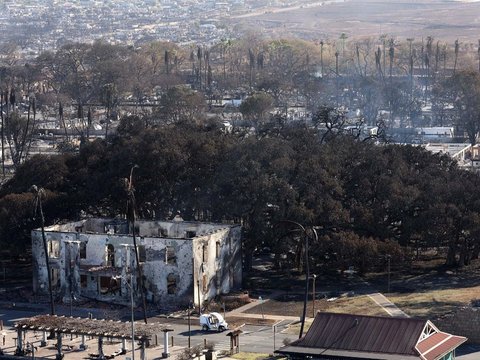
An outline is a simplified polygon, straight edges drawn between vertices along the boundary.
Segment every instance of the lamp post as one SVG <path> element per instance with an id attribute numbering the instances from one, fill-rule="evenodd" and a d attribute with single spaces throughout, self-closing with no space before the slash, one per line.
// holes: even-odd
<path id="1" fill-rule="evenodd" d="M 315 300 L 316 296 L 315 289 L 315 284 L 317 275 L 315 274 L 313 274 L 312 277 L 313 281 L 312 288 L 312 317 L 315 318 Z"/>
<path id="2" fill-rule="evenodd" d="M 309 256 L 308 252 L 309 248 L 309 240 L 310 236 L 307 234 L 307 230 L 304 226 L 297 222 L 289 220 L 284 220 L 280 222 L 288 224 L 293 225 L 302 230 L 305 240 L 305 270 L 306 268 L 305 281 L 304 303 L 303 307 L 301 327 L 300 329 L 299 338 L 303 337 L 303 333 L 306 315 L 306 311 L 308 299 L 308 294 L 310 274 L 309 263 Z M 318 236 L 316 231 L 312 226 L 311 230 L 314 235 L 316 241 L 318 240 Z"/>
<path id="3" fill-rule="evenodd" d="M 391 265 L 391 255 L 387 255 L 387 288 L 387 293 L 390 293 L 390 283 Z"/>
<path id="4" fill-rule="evenodd" d="M 125 279 L 124 283 L 126 284 L 129 289 L 130 293 L 131 317 L 131 323 L 132 353 L 132 360 L 135 360 L 135 333 L 134 320 L 135 322 L 134 315 L 134 299 L 133 292 L 134 294 L 133 287 L 133 271 L 129 271 L 130 277 L 130 284 L 126 278 L 120 275 L 120 278 Z"/>
<path id="5" fill-rule="evenodd" d="M 190 350 L 191 346 L 191 321 L 190 314 L 192 308 L 193 308 L 192 304 L 193 305 L 191 301 L 190 300 L 188 307 L 187 315 L 188 319 L 188 347 Z"/>
<path id="6" fill-rule="evenodd" d="M 131 311 L 131 325 L 132 345 L 132 360 L 135 360 L 135 337 L 134 318 L 134 306 L 133 287 L 133 272 L 130 272 L 130 285 L 128 285 L 130 290 Z"/>
<path id="7" fill-rule="evenodd" d="M 197 289 L 198 305 L 198 313 L 200 317 L 201 314 L 201 303 L 200 286 L 200 281 L 201 280 L 197 279 Z"/>

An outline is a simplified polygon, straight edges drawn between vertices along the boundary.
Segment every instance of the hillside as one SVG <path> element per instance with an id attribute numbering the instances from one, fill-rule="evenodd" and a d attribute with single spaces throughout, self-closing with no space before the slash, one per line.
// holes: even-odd
<path id="1" fill-rule="evenodd" d="M 345 33 L 350 39 L 354 37 L 377 37 L 382 34 L 403 38 L 408 38 L 412 37 L 418 39 L 429 36 L 447 41 L 455 40 L 477 42 L 480 26 L 480 20 L 477 16 L 480 12 L 480 1 L 424 0 L 388 1 L 374 0 L 316 1 L 308 5 L 275 8 L 234 18 L 233 21 L 242 28 L 256 29 L 272 36 L 295 36 L 312 39 L 337 39 L 341 33 Z"/>

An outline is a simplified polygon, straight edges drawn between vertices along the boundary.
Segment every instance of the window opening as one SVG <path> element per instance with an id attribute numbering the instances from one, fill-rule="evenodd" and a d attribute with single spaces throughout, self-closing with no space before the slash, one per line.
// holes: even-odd
<path id="1" fill-rule="evenodd" d="M 208 249 L 206 245 L 203 245 L 202 248 L 202 261 L 203 263 L 207 262 L 208 256 L 208 251 L 207 251 Z"/>
<path id="2" fill-rule="evenodd" d="M 138 247 L 139 261 L 142 262 L 146 262 L 146 250 L 145 245 L 139 245 Z"/>
<path id="3" fill-rule="evenodd" d="M 86 255 L 87 255 L 86 249 L 87 243 L 85 242 L 80 242 L 80 259 L 86 259 Z"/>
<path id="4" fill-rule="evenodd" d="M 175 265 L 176 263 L 176 255 L 175 250 L 173 246 L 167 246 L 166 249 L 166 263 L 170 265 Z"/>
<path id="5" fill-rule="evenodd" d="M 49 254 L 48 254 L 50 258 L 58 258 L 60 254 L 60 250 L 59 241 L 55 240 L 50 240 L 49 242 L 49 246 L 48 250 Z"/>
<path id="6" fill-rule="evenodd" d="M 115 252 L 114 247 L 112 244 L 108 244 L 107 246 L 106 253 L 107 251 L 106 262 L 107 264 L 105 265 L 113 267 L 115 266 Z"/>
<path id="7" fill-rule="evenodd" d="M 168 294 L 175 294 L 177 290 L 177 280 L 175 274 L 171 273 L 167 275 L 167 290 Z"/>
<path id="8" fill-rule="evenodd" d="M 88 283 L 88 279 L 87 275 L 80 275 L 80 282 L 81 288 L 87 288 Z"/>
<path id="9" fill-rule="evenodd" d="M 161 237 L 168 237 L 168 233 L 167 229 L 161 228 L 159 228 L 158 231 L 158 235 Z"/>
<path id="10" fill-rule="evenodd" d="M 109 291 L 110 285 L 110 283 L 111 277 L 101 276 L 99 280 L 100 292 L 100 294 L 105 294 Z"/>
<path id="11" fill-rule="evenodd" d="M 207 278 L 206 274 L 203 274 L 203 280 L 202 278 L 203 282 L 202 280 L 203 286 L 203 293 L 206 293 L 207 291 L 208 286 L 206 285 L 208 285 L 207 282 Z"/>
<path id="12" fill-rule="evenodd" d="M 54 289 L 58 289 L 60 286 L 60 272 L 58 268 L 51 268 L 51 278 L 52 286 Z"/>

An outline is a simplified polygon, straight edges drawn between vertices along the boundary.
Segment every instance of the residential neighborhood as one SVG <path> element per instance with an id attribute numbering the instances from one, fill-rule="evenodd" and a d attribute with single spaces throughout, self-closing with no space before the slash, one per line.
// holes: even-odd
<path id="1" fill-rule="evenodd" d="M 480 360 L 480 43 L 477 37 L 479 2 L 430 0 L 383 1 L 359 0 L 177 0 L 98 1 L 94 0 L 6 0 L 0 3 L 0 204 L 0 359 L 104 360 L 109 359 L 243 360 L 358 359 L 395 360 Z"/>

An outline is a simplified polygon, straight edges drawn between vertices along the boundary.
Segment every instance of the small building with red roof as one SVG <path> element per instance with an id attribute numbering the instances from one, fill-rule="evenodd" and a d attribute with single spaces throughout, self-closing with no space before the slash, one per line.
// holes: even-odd
<path id="1" fill-rule="evenodd" d="M 287 356 L 291 359 L 306 359 L 350 360 L 357 359 L 395 360 L 455 360 L 455 349 L 465 342 L 467 338 L 446 333 L 439 330 L 431 321 L 419 319 L 371 316 L 319 312 L 305 336 L 280 349 L 275 352 Z"/>

